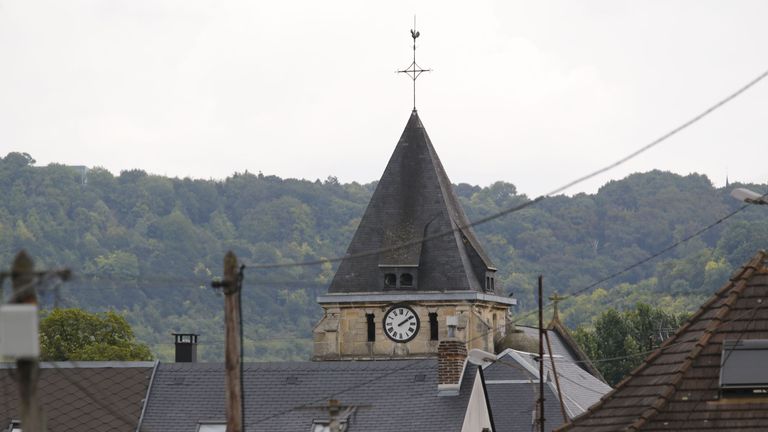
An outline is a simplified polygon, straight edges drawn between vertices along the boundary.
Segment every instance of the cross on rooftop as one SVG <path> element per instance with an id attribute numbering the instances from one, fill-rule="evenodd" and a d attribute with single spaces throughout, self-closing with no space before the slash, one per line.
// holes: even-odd
<path id="1" fill-rule="evenodd" d="M 559 315 L 558 304 L 559 302 L 568 298 L 567 296 L 560 296 L 556 291 L 552 296 L 548 297 L 551 302 L 552 300 L 553 304 L 553 316 L 552 320 L 555 321 L 555 320 L 559 320 Z"/>
<path id="2" fill-rule="evenodd" d="M 431 72 L 431 69 L 423 69 L 417 64 L 416 59 L 416 39 L 420 36 L 420 32 L 416 31 L 416 21 L 414 16 L 414 28 L 410 30 L 413 41 L 413 60 L 411 64 L 406 68 L 402 70 L 398 70 L 397 73 L 405 73 L 412 79 L 413 83 L 413 110 L 416 111 L 416 81 L 419 76 L 424 72 Z"/>

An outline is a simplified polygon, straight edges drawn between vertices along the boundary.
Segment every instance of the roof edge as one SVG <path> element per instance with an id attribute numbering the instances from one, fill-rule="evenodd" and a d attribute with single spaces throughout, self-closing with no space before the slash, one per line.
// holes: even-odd
<path id="1" fill-rule="evenodd" d="M 89 368 L 154 368 L 157 361 L 57 361 L 55 362 L 40 362 L 38 367 L 47 369 L 51 368 L 60 369 L 72 369 L 76 368 L 80 369 Z M 11 369 L 16 367 L 15 362 L 2 362 L 0 365 L 0 369 Z"/>
<path id="2" fill-rule="evenodd" d="M 640 372 L 649 366 L 668 346 L 673 344 L 693 323 L 697 319 L 706 312 L 706 308 L 730 290 L 729 298 L 735 294 L 734 299 L 738 296 L 746 285 L 746 281 L 757 271 L 763 267 L 762 263 L 768 255 L 765 250 L 760 250 L 743 266 L 736 277 L 732 278 L 721 288 L 714 293 L 679 329 L 658 348 L 648 355 L 645 360 L 620 381 L 612 390 L 601 397 L 599 401 L 591 406 L 583 413 L 565 424 L 554 430 L 554 432 L 563 432 L 578 426 L 574 423 L 588 415 L 602 408 L 604 404 Z M 725 311 L 724 315 L 731 310 L 727 307 L 723 307 L 711 320 L 710 324 L 705 330 L 694 346 L 698 348 L 696 354 L 689 356 L 676 373 L 677 377 L 668 387 L 673 392 L 679 384 L 683 376 L 703 348 L 700 345 L 703 340 L 707 340 L 712 334 L 721 321 L 721 311 Z M 626 426 L 627 430 L 631 428 L 638 430 L 645 424 L 667 404 L 664 395 L 659 395 L 654 403 L 650 404 L 638 419 Z M 742 286 L 739 290 L 734 292 L 738 284 Z M 728 298 L 726 302 L 730 303 Z"/>

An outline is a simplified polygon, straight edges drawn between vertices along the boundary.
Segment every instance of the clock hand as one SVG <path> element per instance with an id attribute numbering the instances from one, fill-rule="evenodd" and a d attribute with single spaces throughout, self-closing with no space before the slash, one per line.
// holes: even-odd
<path id="1" fill-rule="evenodd" d="M 414 316 L 409 316 L 409 317 L 399 323 L 398 322 L 398 327 L 406 323 L 412 319 L 413 317 Z"/>

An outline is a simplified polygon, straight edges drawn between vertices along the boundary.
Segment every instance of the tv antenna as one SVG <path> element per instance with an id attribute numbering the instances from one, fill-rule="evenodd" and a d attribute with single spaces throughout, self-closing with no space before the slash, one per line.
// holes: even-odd
<path id="1" fill-rule="evenodd" d="M 416 111 L 416 81 L 419 76 L 424 72 L 431 72 L 433 69 L 423 69 L 417 64 L 416 59 L 416 39 L 420 36 L 420 32 L 416 31 L 416 18 L 414 15 L 414 27 L 410 30 L 411 36 L 413 39 L 413 60 L 411 64 L 406 68 L 402 70 L 398 70 L 397 73 L 404 73 L 408 75 L 412 80 L 413 84 L 413 110 Z"/>

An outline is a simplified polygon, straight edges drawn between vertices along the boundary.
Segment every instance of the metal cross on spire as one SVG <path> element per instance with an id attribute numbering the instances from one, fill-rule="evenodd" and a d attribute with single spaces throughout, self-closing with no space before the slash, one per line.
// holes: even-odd
<path id="1" fill-rule="evenodd" d="M 399 73 L 405 73 L 412 79 L 413 83 L 413 110 L 416 111 L 416 81 L 419 76 L 424 72 L 431 72 L 431 69 L 422 69 L 416 62 L 416 39 L 421 35 L 416 29 L 416 20 L 414 16 L 414 28 L 410 30 L 413 41 L 413 60 L 411 64 L 405 69 L 396 71 Z"/>

